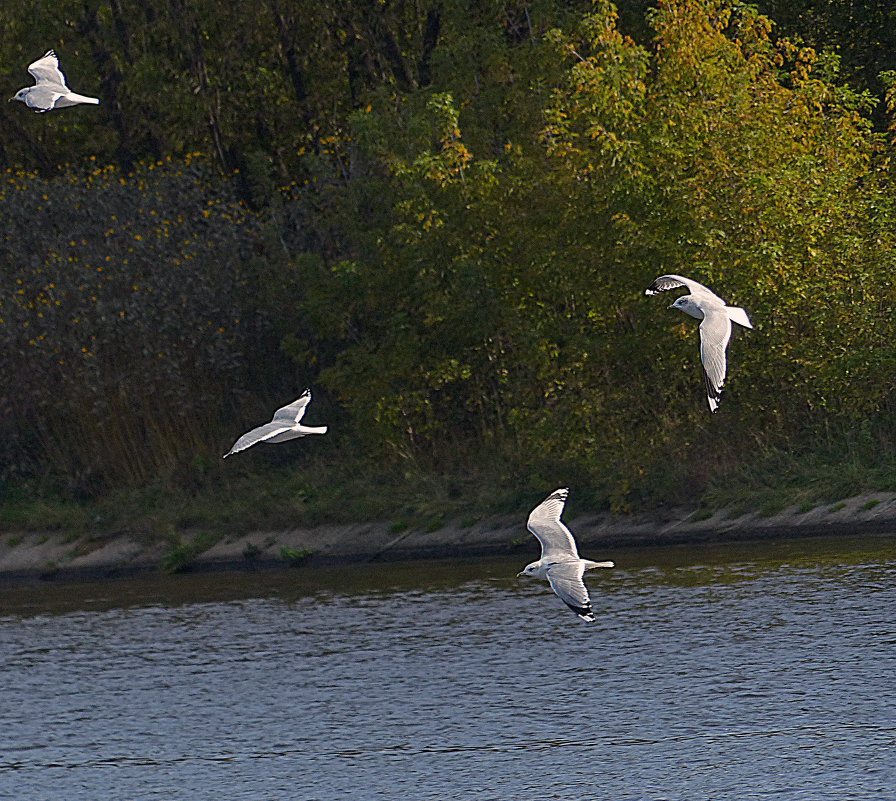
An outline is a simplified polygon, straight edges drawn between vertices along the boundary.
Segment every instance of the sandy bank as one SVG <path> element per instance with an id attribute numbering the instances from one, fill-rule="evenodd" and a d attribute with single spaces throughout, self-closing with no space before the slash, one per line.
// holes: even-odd
<path id="1" fill-rule="evenodd" d="M 396 533 L 386 524 L 331 525 L 275 531 L 257 531 L 241 537 L 225 538 L 206 549 L 190 553 L 184 563 L 193 571 L 285 567 L 284 556 L 309 552 L 308 558 L 299 561 L 303 570 L 319 565 L 382 560 L 404 560 L 518 553 L 537 557 L 537 544 L 525 528 L 526 514 L 511 517 L 491 518 L 467 527 L 451 524 L 434 531 L 408 530 Z M 807 510 L 791 506 L 769 517 L 752 513 L 734 517 L 721 510 L 710 516 L 692 509 L 671 509 L 627 516 L 600 515 L 582 516 L 567 522 L 577 537 L 582 554 L 598 558 L 612 557 L 612 547 L 735 541 L 858 533 L 893 533 L 896 542 L 896 493 L 869 493 Z M 158 571 L 172 546 L 134 532 L 105 537 L 85 536 L 74 538 L 62 532 L 6 532 L 0 535 L 0 581 L 44 580 L 74 580 Z M 183 535 L 187 549 L 193 537 Z"/>

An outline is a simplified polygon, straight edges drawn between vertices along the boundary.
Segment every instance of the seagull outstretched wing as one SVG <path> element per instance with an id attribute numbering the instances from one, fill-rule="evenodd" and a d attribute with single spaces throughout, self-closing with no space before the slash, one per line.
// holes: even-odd
<path id="1" fill-rule="evenodd" d="M 572 533 L 560 520 L 568 494 L 568 488 L 563 488 L 555 491 L 530 513 L 527 523 L 528 530 L 540 541 L 542 548 L 542 559 L 556 557 L 561 559 L 570 558 L 578 558 L 577 547 Z"/>

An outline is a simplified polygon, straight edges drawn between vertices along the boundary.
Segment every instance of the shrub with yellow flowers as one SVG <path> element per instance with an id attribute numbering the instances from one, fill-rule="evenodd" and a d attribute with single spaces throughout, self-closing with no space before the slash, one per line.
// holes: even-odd
<path id="1" fill-rule="evenodd" d="M 108 167 L 84 177 L 62 176 L 48 181 L 33 174 L 7 173 L 0 178 L 0 217 L 4 222 L 0 258 L 0 368 L 9 383 L 0 413 L 3 447 L 0 475 L 25 475 L 48 470 L 62 476 L 68 488 L 84 491 L 113 482 L 137 482 L 172 471 L 176 463 L 213 443 L 223 411 L 233 408 L 233 390 L 264 325 L 250 309 L 253 260 L 261 249 L 259 220 L 233 197 L 225 181 L 210 180 L 197 165 L 145 164 L 128 176 Z"/>

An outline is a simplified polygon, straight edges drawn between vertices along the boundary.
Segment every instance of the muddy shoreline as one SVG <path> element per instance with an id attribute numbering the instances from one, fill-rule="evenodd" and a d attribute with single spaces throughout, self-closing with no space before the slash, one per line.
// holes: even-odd
<path id="1" fill-rule="evenodd" d="M 318 526 L 275 531 L 256 531 L 240 537 L 223 538 L 207 549 L 192 548 L 198 533 L 182 533 L 182 556 L 178 572 L 197 572 L 281 569 L 291 565 L 305 571 L 320 566 L 382 561 L 403 561 L 520 554 L 522 558 L 538 558 L 538 544 L 525 529 L 525 515 L 486 519 L 468 527 L 450 523 L 434 531 L 408 530 L 397 532 L 386 523 Z M 721 510 L 709 516 L 699 510 L 680 508 L 626 516 L 586 515 L 567 521 L 578 540 L 581 553 L 593 559 L 612 558 L 613 547 L 662 546 L 856 534 L 892 534 L 896 546 L 896 493 L 869 493 L 808 509 L 790 507 L 768 517 L 754 513 L 732 516 Z M 166 559 L 170 569 L 172 545 L 133 531 L 100 537 L 72 537 L 64 532 L 6 532 L 0 535 L 0 585 L 39 580 L 62 582 L 118 578 L 160 571 Z"/>

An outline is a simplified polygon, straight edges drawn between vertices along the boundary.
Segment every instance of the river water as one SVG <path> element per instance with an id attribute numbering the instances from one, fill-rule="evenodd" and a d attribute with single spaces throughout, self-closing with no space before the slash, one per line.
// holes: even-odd
<path id="1" fill-rule="evenodd" d="M 749 799 L 896 799 L 896 537 L 857 537 L 714 547 L 682 547 L 589 553 L 592 558 L 616 558 L 617 569 L 592 572 L 588 578 L 598 622 L 587 625 L 564 607 L 545 583 L 514 577 L 530 558 L 402 564 L 238 574 L 161 576 L 64 586 L 43 582 L 0 590 L 0 799 L 47 801 L 302 799 L 500 800 L 601 799 L 643 801 Z"/>

